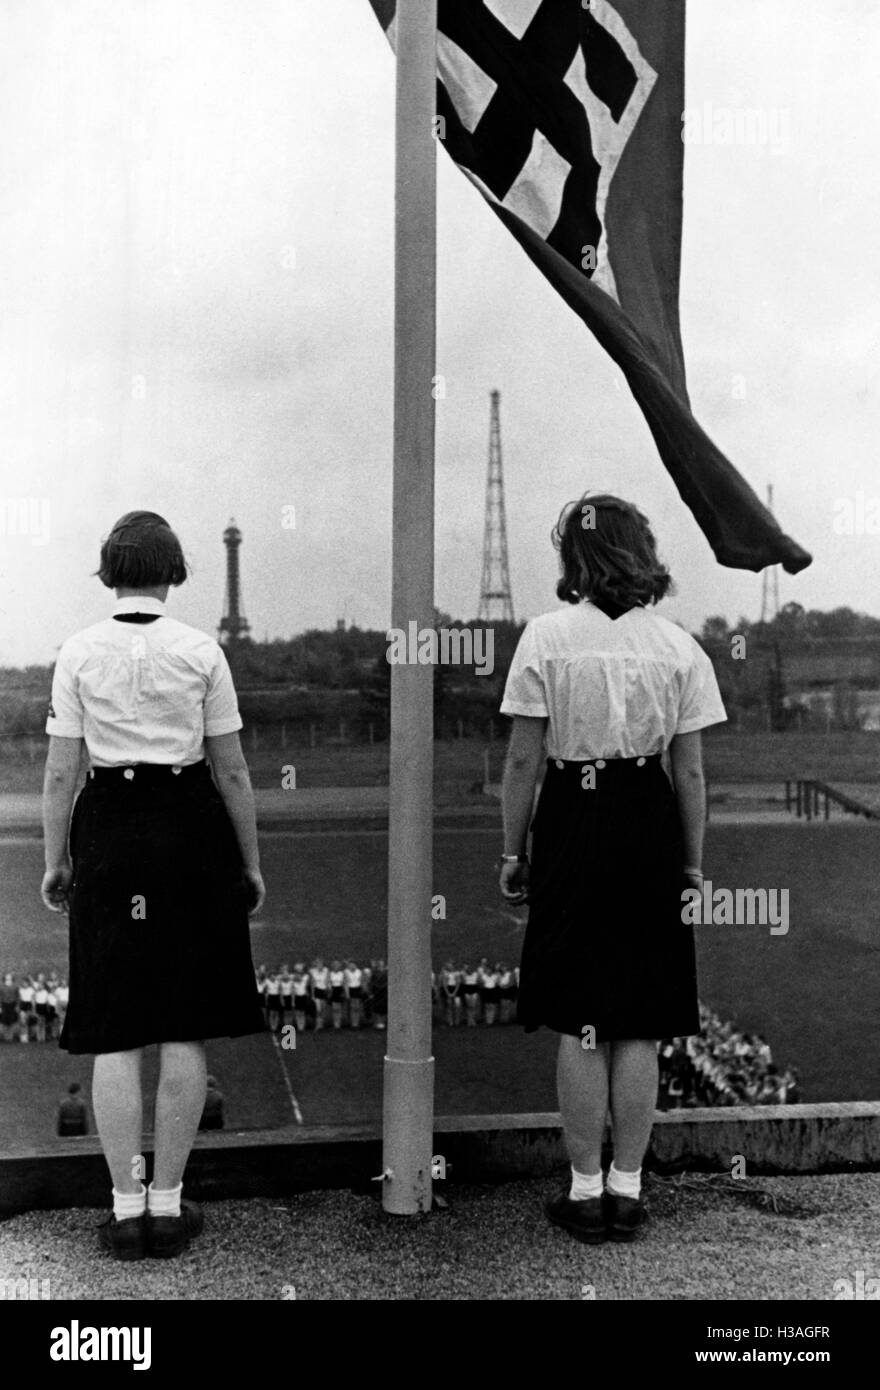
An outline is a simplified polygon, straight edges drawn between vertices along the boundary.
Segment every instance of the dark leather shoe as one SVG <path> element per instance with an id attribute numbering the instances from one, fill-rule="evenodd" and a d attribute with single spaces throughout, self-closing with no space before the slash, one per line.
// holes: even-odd
<path id="1" fill-rule="evenodd" d="M 582 1243 L 595 1244 L 602 1243 L 606 1238 L 605 1217 L 601 1198 L 592 1198 L 581 1200 L 571 1200 L 566 1193 L 545 1204 L 545 1214 L 552 1223 L 563 1228 L 576 1239 Z"/>
<path id="2" fill-rule="evenodd" d="M 190 1239 L 201 1233 L 204 1223 L 204 1217 L 201 1209 L 196 1203 L 186 1199 L 181 1199 L 181 1213 L 178 1217 L 146 1215 L 146 1250 L 148 1255 L 155 1258 L 172 1258 L 183 1252 L 188 1246 Z"/>
<path id="3" fill-rule="evenodd" d="M 609 1239 L 616 1241 L 630 1241 L 634 1239 L 639 1229 L 647 1220 L 647 1213 L 641 1200 L 611 1193 L 606 1190 L 604 1194 L 605 1220 Z"/>
<path id="4" fill-rule="evenodd" d="M 118 1220 L 111 1214 L 99 1227 L 99 1239 L 102 1246 L 109 1251 L 116 1259 L 130 1261 L 145 1258 L 145 1218 L 141 1217 Z"/>

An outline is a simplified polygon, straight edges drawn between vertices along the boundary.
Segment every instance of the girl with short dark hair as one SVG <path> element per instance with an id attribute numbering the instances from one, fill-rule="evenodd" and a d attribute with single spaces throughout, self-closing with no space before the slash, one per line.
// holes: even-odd
<path id="1" fill-rule="evenodd" d="M 248 920 L 263 902 L 253 798 L 238 732 L 242 725 L 226 657 L 214 639 L 166 615 L 168 587 L 184 583 L 187 571 L 180 543 L 163 516 L 136 510 L 120 518 L 101 547 L 99 577 L 117 596 L 112 616 L 68 638 L 57 656 L 47 728 L 50 740 L 44 785 L 45 870 L 41 893 L 47 908 L 70 913 L 69 997 L 59 1046 L 74 1054 L 95 1054 L 92 1107 L 113 1183 L 113 1215 L 101 1228 L 102 1243 L 119 1259 L 177 1255 L 203 1225 L 199 1208 L 181 1200 L 182 1176 L 203 1109 L 206 1083 L 204 1039 L 260 1032 L 264 1027 L 251 956 Z M 155 1107 L 155 1162 L 149 1191 L 143 1187 L 141 1063 L 144 1046 L 159 1044 L 160 1071 Z M 84 748 L 90 765 L 70 818 Z"/>

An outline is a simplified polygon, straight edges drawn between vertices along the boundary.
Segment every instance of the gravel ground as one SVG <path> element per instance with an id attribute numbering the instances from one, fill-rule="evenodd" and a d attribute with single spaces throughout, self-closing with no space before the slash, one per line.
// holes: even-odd
<path id="1" fill-rule="evenodd" d="M 833 1300 L 836 1280 L 880 1277 L 880 1174 L 733 1181 L 703 1176 L 647 1180 L 650 1226 L 635 1245 L 582 1246 L 546 1222 L 541 1203 L 559 1190 L 559 1179 L 480 1187 L 447 1187 L 448 1209 L 417 1218 L 386 1217 L 375 1198 L 340 1192 L 316 1192 L 278 1201 L 224 1201 L 206 1205 L 206 1230 L 185 1256 L 173 1261 L 124 1264 L 99 1251 L 94 1228 L 103 1213 L 93 1210 L 31 1212 L 0 1225 L 0 1278 L 48 1279 L 53 1299 L 201 1300 L 350 1299 L 360 1300 L 675 1299 Z"/>

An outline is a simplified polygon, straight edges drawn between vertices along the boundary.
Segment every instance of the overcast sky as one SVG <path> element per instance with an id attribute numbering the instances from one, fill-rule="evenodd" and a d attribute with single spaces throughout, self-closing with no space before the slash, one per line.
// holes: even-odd
<path id="1" fill-rule="evenodd" d="M 242 529 L 243 604 L 255 636 L 285 636 L 344 617 L 363 626 L 387 626 L 390 592 L 393 56 L 365 0 L 6 0 L 0 48 L 2 236 L 0 350 L 0 500 L 39 498 L 46 535 L 1 538 L 0 665 L 50 660 L 66 635 L 106 614 L 109 596 L 94 577 L 100 539 L 121 512 L 139 506 L 162 511 L 179 532 L 193 565 L 192 580 L 169 600 L 174 615 L 214 632 L 225 596 L 222 532 L 232 514 Z M 880 612 L 876 535 L 835 533 L 836 502 L 879 496 L 880 380 L 878 221 L 880 6 L 876 0 L 689 0 L 687 108 L 760 106 L 780 114 L 775 145 L 687 145 L 681 315 L 695 415 L 761 495 L 772 482 L 780 522 L 816 559 L 799 577 L 780 576 L 781 601 Z M 761 577 L 719 567 L 659 461 L 648 431 L 616 368 L 522 253 L 473 188 L 440 152 L 440 328 L 438 362 L 448 393 L 438 404 L 437 605 L 459 619 L 475 615 L 479 590 L 490 389 L 500 389 L 511 574 L 517 617 L 553 607 L 556 562 L 547 537 L 561 505 L 587 487 L 615 490 L 646 509 L 679 585 L 664 611 L 696 628 L 708 613 L 758 617 Z M 296 507 L 296 529 L 282 527 L 283 507 Z"/>

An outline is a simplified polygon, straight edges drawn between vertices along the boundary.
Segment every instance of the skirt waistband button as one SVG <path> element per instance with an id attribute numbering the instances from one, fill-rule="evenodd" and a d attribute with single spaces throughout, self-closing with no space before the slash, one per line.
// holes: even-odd
<path id="1" fill-rule="evenodd" d="M 135 772 L 133 768 L 129 767 L 124 769 L 123 775 L 125 779 L 131 780 L 135 777 Z"/>
<path id="2" fill-rule="evenodd" d="M 596 768 L 601 769 L 605 767 L 606 764 L 604 759 L 598 759 L 595 763 Z"/>
<path id="3" fill-rule="evenodd" d="M 637 766 L 642 767 L 646 761 L 645 757 L 639 757 L 636 761 Z"/>

